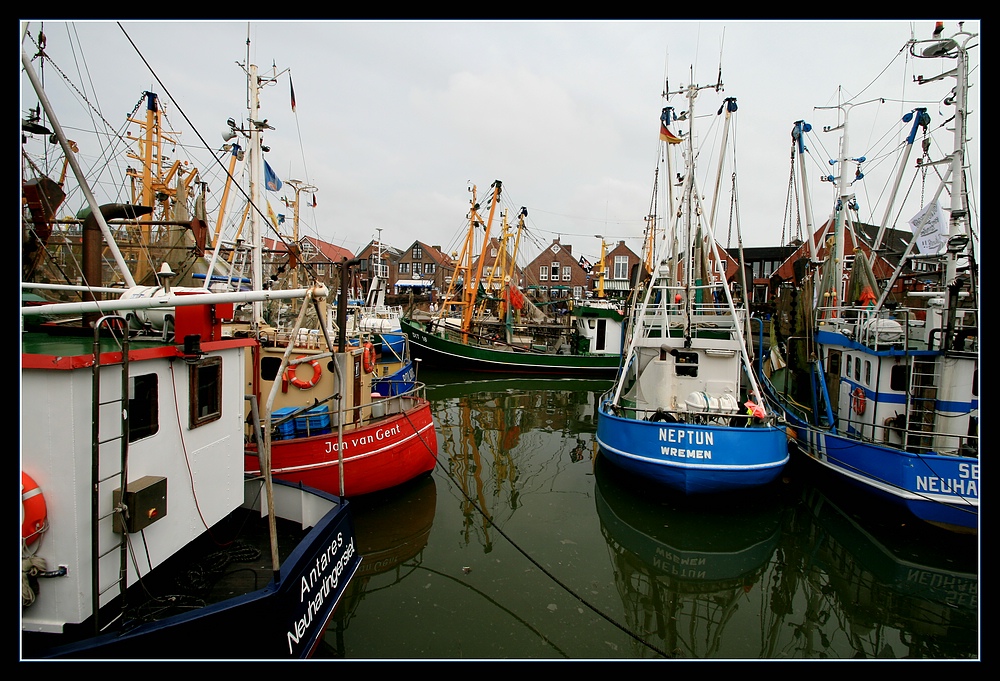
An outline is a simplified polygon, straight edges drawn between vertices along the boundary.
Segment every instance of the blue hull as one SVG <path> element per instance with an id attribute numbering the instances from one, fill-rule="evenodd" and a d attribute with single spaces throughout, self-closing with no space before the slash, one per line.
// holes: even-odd
<path id="1" fill-rule="evenodd" d="M 781 473 L 788 460 L 787 434 L 784 428 L 776 426 L 737 427 L 655 422 L 619 417 L 610 412 L 605 401 L 597 413 L 597 439 L 603 455 L 612 463 L 628 471 L 687 494 L 713 493 L 762 486 L 774 481 Z"/>
<path id="2" fill-rule="evenodd" d="M 962 457 L 931 454 L 917 454 L 894 448 L 864 442 L 811 428 L 792 413 L 786 412 L 785 416 L 794 427 L 797 447 L 811 459 L 849 481 L 907 509 L 916 517 L 930 523 L 975 531 L 978 527 L 979 473 L 978 461 Z"/>
<path id="3" fill-rule="evenodd" d="M 392 374 L 377 379 L 373 379 L 372 385 L 373 391 L 384 397 L 390 397 L 400 395 L 411 391 L 415 388 L 416 376 L 413 367 L 412 361 L 407 361 L 399 370 Z"/>

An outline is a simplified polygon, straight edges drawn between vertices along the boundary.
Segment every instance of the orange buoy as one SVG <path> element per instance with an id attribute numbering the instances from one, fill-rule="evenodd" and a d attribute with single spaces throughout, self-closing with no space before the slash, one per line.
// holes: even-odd
<path id="1" fill-rule="evenodd" d="M 316 360 L 312 360 L 307 363 L 313 368 L 313 374 L 310 380 L 306 380 L 300 379 L 297 375 L 297 371 L 298 365 L 288 366 L 284 374 L 284 379 L 301 390 L 309 389 L 316 386 L 322 375 L 322 369 L 320 363 Z M 302 359 L 306 356 L 301 356 L 296 359 Z"/>
<path id="2" fill-rule="evenodd" d="M 46 504 L 40 488 L 34 480 L 26 473 L 22 471 L 22 481 L 21 485 L 22 493 L 22 540 L 29 546 L 38 540 L 47 527 L 47 513 Z"/>
<path id="3" fill-rule="evenodd" d="M 363 348 L 363 368 L 366 373 L 373 373 L 375 366 L 375 358 L 374 347 L 371 342 L 365 342 Z"/>
<path id="4" fill-rule="evenodd" d="M 851 394 L 851 403 L 853 411 L 857 414 L 860 415 L 864 414 L 866 407 L 866 395 L 864 389 L 859 386 L 857 386 Z"/>

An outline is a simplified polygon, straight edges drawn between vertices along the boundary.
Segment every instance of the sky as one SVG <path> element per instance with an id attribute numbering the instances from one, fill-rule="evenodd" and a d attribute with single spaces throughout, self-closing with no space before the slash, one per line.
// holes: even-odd
<path id="1" fill-rule="evenodd" d="M 939 60 L 907 65 L 896 57 L 911 36 L 929 40 L 936 20 L 832 21 L 727 20 L 375 21 L 57 21 L 29 21 L 22 49 L 33 56 L 40 29 L 51 64 L 36 66 L 62 125 L 81 146 L 80 157 L 95 163 L 101 152 L 82 132 L 97 113 L 119 130 L 146 90 L 157 92 L 179 141 L 176 156 L 190 154 L 219 201 L 223 182 L 210 152 L 220 150 L 227 117 L 243 123 L 248 115 L 245 64 L 256 64 L 261 76 L 277 76 L 260 94 L 261 114 L 274 129 L 265 132 L 266 160 L 281 180 L 299 179 L 317 191 L 301 196 L 299 232 L 357 252 L 379 234 L 384 242 L 405 249 L 416 239 L 452 253 L 462 247 L 473 184 L 482 202 L 497 179 L 512 222 L 521 206 L 529 212 L 521 248 L 526 262 L 557 238 L 592 261 L 600 252 L 602 238 L 611 246 L 623 240 L 638 254 L 652 197 L 663 92 L 689 84 L 714 85 L 721 78 L 725 92 L 703 91 L 697 100 L 696 139 L 718 133 L 712 121 L 723 97 L 736 97 L 738 109 L 731 134 L 736 159 L 721 178 L 737 169 L 738 209 L 723 203 L 715 234 L 722 245 L 775 246 L 787 243 L 802 226 L 789 212 L 791 129 L 796 120 L 811 122 L 817 136 L 810 149 L 816 159 L 807 172 L 816 220 L 827 217 L 835 192 L 818 178 L 830 172 L 822 162 L 837 155 L 840 132 L 820 133 L 824 126 L 836 127 L 843 115 L 833 106 L 847 100 L 875 102 L 851 108 L 851 156 L 867 155 L 865 187 L 857 187 L 861 209 L 882 218 L 877 205 L 895 171 L 885 158 L 884 133 L 905 111 L 900 99 L 918 95 L 939 127 L 953 110 L 941 104 L 955 81 L 946 79 L 914 93 L 913 73 L 940 74 Z M 972 50 L 970 154 L 978 168 L 979 48 Z M 21 117 L 39 102 L 21 68 Z M 266 196 L 276 212 L 285 212 L 279 197 L 295 198 L 287 186 Z M 958 20 L 944 19 L 946 36 L 957 30 Z M 680 112 L 688 107 L 678 95 L 668 102 Z M 978 34 L 980 21 L 965 20 L 965 30 Z"/>

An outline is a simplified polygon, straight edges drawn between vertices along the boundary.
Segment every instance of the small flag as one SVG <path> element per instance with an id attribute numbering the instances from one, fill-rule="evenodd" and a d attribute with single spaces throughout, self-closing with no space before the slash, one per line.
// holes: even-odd
<path id="1" fill-rule="evenodd" d="M 265 179 L 265 185 L 268 190 L 276 192 L 280 190 L 283 184 L 281 180 L 277 176 L 266 161 L 264 161 Z"/>
<path id="2" fill-rule="evenodd" d="M 291 109 L 293 113 L 295 113 L 296 107 L 296 103 L 293 84 L 292 83 L 291 76 L 289 76 L 290 90 Z"/>
<path id="3" fill-rule="evenodd" d="M 279 222 L 268 200 L 267 206 L 268 216 L 276 230 Z"/>
<path id="4" fill-rule="evenodd" d="M 312 195 L 312 200 L 311 207 L 315 208 L 317 205 L 315 194 Z"/>
<path id="5" fill-rule="evenodd" d="M 660 139 L 670 144 L 678 144 L 682 142 L 682 138 L 675 135 L 661 122 L 660 129 Z"/>

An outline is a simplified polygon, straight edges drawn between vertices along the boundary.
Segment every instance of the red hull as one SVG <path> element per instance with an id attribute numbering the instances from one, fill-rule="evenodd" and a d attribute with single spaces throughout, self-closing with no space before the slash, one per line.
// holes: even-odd
<path id="1" fill-rule="evenodd" d="M 395 487 L 432 470 L 435 466 L 438 447 L 429 401 L 421 400 L 417 406 L 405 412 L 380 419 L 358 429 L 345 430 L 343 437 L 344 475 L 345 493 L 340 486 L 340 467 L 336 428 L 329 434 L 272 441 L 272 474 L 274 478 L 300 483 L 339 496 L 354 497 Z M 260 466 L 255 447 L 247 447 L 251 455 L 245 455 L 245 472 L 249 475 L 260 474 Z"/>

